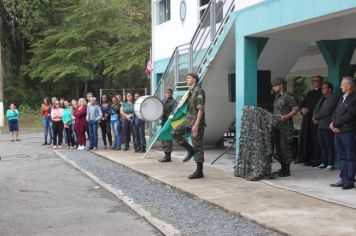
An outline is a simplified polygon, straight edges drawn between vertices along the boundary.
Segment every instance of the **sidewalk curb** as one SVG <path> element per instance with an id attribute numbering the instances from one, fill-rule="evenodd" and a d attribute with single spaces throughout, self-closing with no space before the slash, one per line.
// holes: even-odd
<path id="1" fill-rule="evenodd" d="M 228 213 L 230 213 L 244 218 L 252 222 L 282 235 L 288 236 L 289 234 L 285 232 L 266 224 L 257 221 L 239 212 L 234 211 L 219 205 L 215 203 L 208 200 L 203 199 L 196 195 L 192 193 L 188 192 L 183 189 L 180 188 L 161 181 L 161 180 L 151 176 L 145 173 L 138 170 L 134 169 L 129 166 L 122 163 L 116 162 L 113 160 L 101 154 L 94 152 L 90 151 L 94 154 L 100 157 L 119 165 L 123 166 L 128 169 L 148 178 L 149 179 L 158 183 L 168 186 L 173 189 L 188 196 L 216 207 Z M 182 160 L 178 158 L 173 156 L 173 158 L 174 158 L 181 161 Z"/>
<path id="2" fill-rule="evenodd" d="M 140 216 L 144 218 L 145 220 L 159 231 L 164 235 L 171 236 L 178 236 L 182 235 L 181 232 L 172 225 L 162 220 L 155 217 L 141 205 L 136 203 L 133 199 L 125 195 L 122 190 L 114 188 L 109 184 L 107 184 L 89 172 L 85 170 L 79 166 L 74 162 L 70 160 L 63 154 L 55 150 L 54 153 L 59 157 L 87 176 L 99 185 L 114 195 Z"/>

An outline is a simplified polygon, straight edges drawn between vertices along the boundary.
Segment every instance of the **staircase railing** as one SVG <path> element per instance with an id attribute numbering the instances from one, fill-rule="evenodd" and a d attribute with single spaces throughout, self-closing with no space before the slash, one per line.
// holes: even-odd
<path id="1" fill-rule="evenodd" d="M 208 57 L 217 41 L 218 37 L 223 31 L 224 26 L 229 20 L 230 13 L 234 10 L 235 4 L 235 0 L 210 0 L 210 1 L 201 18 L 201 20 L 190 42 L 186 44 L 178 46 L 175 49 L 157 87 L 154 95 L 163 100 L 164 96 L 164 92 L 167 88 L 178 89 L 178 85 L 183 83 L 185 81 L 187 72 L 196 72 L 202 80 L 212 59 Z M 158 129 L 160 122 L 154 122 L 150 135 L 150 139 L 151 141 Z"/>
<path id="2" fill-rule="evenodd" d="M 165 89 L 170 88 L 175 89 L 179 82 L 184 82 L 187 72 L 195 72 L 199 74 L 200 78 L 202 78 L 206 70 L 209 63 L 208 56 L 216 42 L 219 35 L 222 33 L 224 24 L 229 20 L 229 16 L 235 6 L 235 0 L 210 0 L 210 1 L 203 14 L 200 22 L 190 42 L 176 47 L 172 55 L 164 73 L 161 78 L 154 95 L 162 99 L 163 99 Z"/>

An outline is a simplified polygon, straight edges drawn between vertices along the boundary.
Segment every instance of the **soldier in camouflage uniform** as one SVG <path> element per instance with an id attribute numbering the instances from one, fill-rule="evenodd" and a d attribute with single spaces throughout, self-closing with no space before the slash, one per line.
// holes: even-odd
<path id="1" fill-rule="evenodd" d="M 187 155 L 183 161 L 184 162 L 189 161 L 194 155 L 197 165 L 197 170 L 191 175 L 187 177 L 190 179 L 204 178 L 203 171 L 204 153 L 202 144 L 204 133 L 204 128 L 206 127 L 204 110 L 205 108 L 205 94 L 204 90 L 199 87 L 198 82 L 198 75 L 195 73 L 191 73 L 187 75 L 187 84 L 190 88 L 188 100 L 188 104 L 189 108 L 187 116 L 183 123 L 177 126 L 172 133 L 174 140 L 188 151 Z M 192 140 L 193 148 L 182 136 L 187 133 L 192 133 Z"/>
<path id="2" fill-rule="evenodd" d="M 290 176 L 290 166 L 292 159 L 292 152 L 291 147 L 294 130 L 293 122 L 292 118 L 297 113 L 299 109 L 296 102 L 294 98 L 285 91 L 285 86 L 283 78 L 274 78 L 272 81 L 273 91 L 275 94 L 275 100 L 273 105 L 272 126 L 272 133 L 273 155 L 275 159 L 279 161 L 281 165 L 281 169 L 277 172 L 278 176 L 283 177 Z"/>
<path id="3" fill-rule="evenodd" d="M 176 106 L 177 104 L 176 100 L 174 100 L 172 96 L 173 94 L 173 90 L 171 89 L 166 89 L 165 94 L 165 98 L 163 101 L 163 114 L 161 124 L 162 128 L 164 126 L 170 115 Z M 163 141 L 161 142 L 165 155 L 163 158 L 158 161 L 162 162 L 171 162 L 171 154 L 173 145 L 173 141 L 171 140 L 166 140 L 168 141 Z"/>

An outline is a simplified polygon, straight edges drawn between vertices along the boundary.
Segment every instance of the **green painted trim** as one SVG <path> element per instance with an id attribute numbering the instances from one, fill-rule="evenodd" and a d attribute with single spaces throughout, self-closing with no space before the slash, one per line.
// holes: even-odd
<path id="1" fill-rule="evenodd" d="M 157 73 L 164 73 L 166 68 L 167 67 L 170 60 L 170 58 L 166 58 L 164 59 L 158 60 L 153 62 L 154 66 L 154 72 Z"/>
<path id="2" fill-rule="evenodd" d="M 268 38 L 254 38 L 258 41 L 257 44 L 258 42 L 257 47 L 257 57 L 259 58 L 262 52 L 268 41 Z"/>
<path id="3" fill-rule="evenodd" d="M 236 68 L 245 68 L 240 71 L 235 71 L 241 76 L 236 78 L 236 140 L 239 140 L 240 134 L 242 111 L 244 106 L 249 105 L 257 106 L 257 64 L 258 58 L 269 40 L 265 38 L 241 37 L 238 40 L 236 56 Z M 237 154 L 238 152 L 239 148 L 237 144 L 236 148 Z M 238 155 L 235 156 L 238 158 Z M 238 79 L 243 78 L 245 79 Z"/>
<path id="4" fill-rule="evenodd" d="M 334 92 L 338 95 L 340 92 L 339 84 L 342 77 L 350 75 L 352 76 L 355 72 L 354 70 L 354 66 L 350 65 L 356 46 L 356 39 L 343 39 L 339 40 L 326 40 L 318 41 L 317 44 L 322 55 L 328 66 L 328 74 L 329 82 L 332 83 L 335 88 Z"/>
<path id="5" fill-rule="evenodd" d="M 239 34 L 246 36 L 294 24 L 324 16 L 346 10 L 356 8 L 356 0 L 265 0 L 265 1 L 244 9 L 237 11 L 237 22 L 239 30 Z"/>
<path id="6" fill-rule="evenodd" d="M 160 60 L 154 61 L 153 62 L 153 68 L 154 68 L 151 79 L 151 91 L 153 91 L 153 95 L 154 94 L 158 85 L 160 79 L 161 79 L 159 74 L 163 74 L 165 70 L 168 65 L 170 59 L 168 58 Z"/>
<path id="7" fill-rule="evenodd" d="M 255 34 L 304 22 L 321 17 L 351 9 L 356 8 L 356 0 L 268 0 L 244 9 L 234 12 L 236 15 L 235 21 L 236 37 L 236 110 L 236 140 L 238 142 L 241 123 L 242 111 L 243 106 L 247 104 L 255 105 L 257 97 L 257 88 L 252 86 L 256 83 L 257 73 L 257 67 L 255 72 L 251 72 L 257 62 L 254 58 L 258 53 L 251 51 L 253 47 L 251 41 L 246 41 L 246 37 Z M 257 52 L 261 53 L 263 49 L 258 49 Z M 238 152 L 238 143 L 235 150 Z M 250 58 L 255 61 L 249 62 Z M 254 93 L 255 98 L 251 98 Z"/>

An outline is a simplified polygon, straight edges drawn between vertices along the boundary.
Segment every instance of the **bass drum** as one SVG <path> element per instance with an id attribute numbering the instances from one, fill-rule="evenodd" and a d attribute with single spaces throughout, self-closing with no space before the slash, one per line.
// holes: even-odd
<path id="1" fill-rule="evenodd" d="M 143 96 L 138 99 L 135 103 L 134 107 L 134 111 L 137 117 L 142 120 L 152 122 L 158 120 L 163 114 L 163 105 L 162 101 L 158 98 L 157 97 L 148 95 L 149 96 Z"/>

